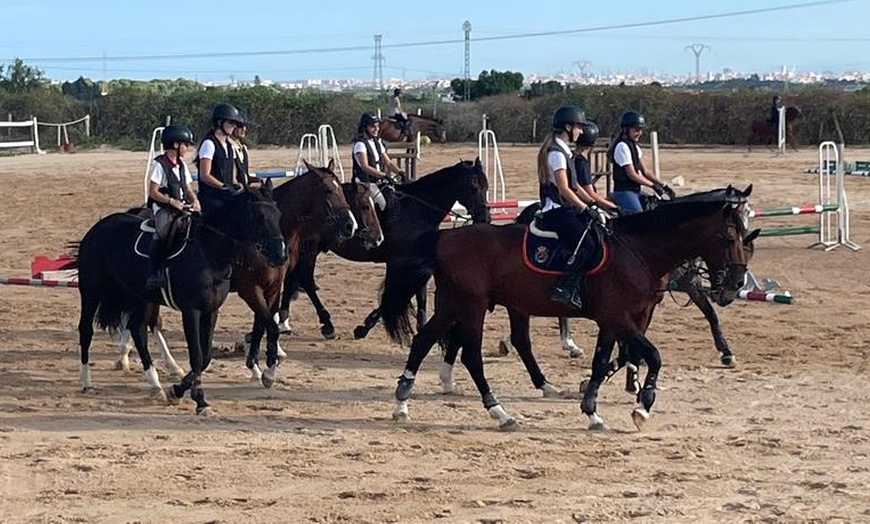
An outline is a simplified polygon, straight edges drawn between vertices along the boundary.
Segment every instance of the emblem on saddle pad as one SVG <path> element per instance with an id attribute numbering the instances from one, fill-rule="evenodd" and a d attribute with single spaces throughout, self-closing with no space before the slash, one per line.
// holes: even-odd
<path id="1" fill-rule="evenodd" d="M 547 246 L 540 245 L 535 248 L 534 257 L 535 262 L 539 264 L 546 264 L 550 257 L 550 251 Z"/>

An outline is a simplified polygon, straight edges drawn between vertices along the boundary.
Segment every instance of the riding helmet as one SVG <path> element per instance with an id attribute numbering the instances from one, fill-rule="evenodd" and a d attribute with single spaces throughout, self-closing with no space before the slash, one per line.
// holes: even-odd
<path id="1" fill-rule="evenodd" d="M 238 109 L 232 105 L 228 104 L 219 104 L 214 109 L 212 115 L 212 124 L 217 127 L 220 121 L 228 121 L 239 122 L 242 118 Z"/>
<path id="2" fill-rule="evenodd" d="M 594 122 L 590 121 L 582 125 L 583 132 L 577 142 L 577 145 L 585 147 L 595 146 L 594 145 L 599 136 L 599 128 Z"/>
<path id="3" fill-rule="evenodd" d="M 393 91 L 393 96 L 398 96 L 402 94 L 402 89 L 400 88 L 395 88 Z"/>
<path id="4" fill-rule="evenodd" d="M 645 117 L 638 111 L 628 111 L 622 114 L 620 126 L 623 128 L 633 128 L 646 129 L 647 125 L 646 124 Z"/>
<path id="5" fill-rule="evenodd" d="M 250 127 L 250 120 L 247 113 L 239 108 L 238 112 L 239 114 L 239 118 L 236 122 L 239 127 Z"/>
<path id="6" fill-rule="evenodd" d="M 377 116 L 371 113 L 367 112 L 361 115 L 359 123 L 359 128 L 364 128 L 375 124 L 380 122 Z"/>
<path id="7" fill-rule="evenodd" d="M 575 106 L 562 106 L 553 114 L 553 130 L 563 131 L 565 125 L 584 124 L 586 123 L 585 111 Z"/>
<path id="8" fill-rule="evenodd" d="M 185 125 L 169 125 L 164 128 L 161 134 L 161 142 L 164 149 L 173 149 L 176 142 L 191 144 L 195 143 L 192 131 Z"/>

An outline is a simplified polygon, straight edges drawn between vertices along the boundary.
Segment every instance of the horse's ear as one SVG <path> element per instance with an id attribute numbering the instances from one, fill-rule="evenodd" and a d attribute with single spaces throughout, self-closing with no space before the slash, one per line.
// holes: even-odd
<path id="1" fill-rule="evenodd" d="M 354 180 L 353 185 L 357 194 L 361 196 L 366 194 L 368 190 L 368 188 L 367 188 L 361 184 L 356 183 Z"/>
<path id="2" fill-rule="evenodd" d="M 743 190 L 743 196 L 748 198 L 751 195 L 753 187 L 753 184 L 749 184 L 745 190 Z"/>
<path id="3" fill-rule="evenodd" d="M 744 245 L 748 245 L 754 241 L 759 236 L 761 232 L 761 228 L 757 228 L 748 233 L 745 237 L 744 235 L 743 243 Z"/>
<path id="4" fill-rule="evenodd" d="M 262 184 L 263 192 L 268 199 L 273 199 L 273 192 L 274 186 L 271 178 L 267 178 L 263 185 Z"/>
<path id="5" fill-rule="evenodd" d="M 303 159 L 303 163 L 306 169 L 306 171 L 312 171 L 313 169 L 313 168 L 309 162 L 307 160 Z"/>
<path id="6" fill-rule="evenodd" d="M 332 172 L 334 171 L 335 162 L 334 158 L 330 158 L 327 167 L 327 169 Z"/>
<path id="7" fill-rule="evenodd" d="M 475 168 L 481 168 L 482 166 L 481 160 L 479 156 L 475 158 L 474 165 Z"/>

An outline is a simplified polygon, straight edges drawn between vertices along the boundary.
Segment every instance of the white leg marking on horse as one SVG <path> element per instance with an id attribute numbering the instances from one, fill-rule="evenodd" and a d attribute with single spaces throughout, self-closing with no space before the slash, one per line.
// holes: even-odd
<path id="1" fill-rule="evenodd" d="M 597 412 L 589 415 L 588 416 L 590 422 L 589 426 L 589 430 L 602 430 L 607 429 L 603 418 L 599 416 Z"/>
<path id="2" fill-rule="evenodd" d="M 80 371 L 80 378 L 83 392 L 87 392 L 93 389 L 91 377 L 91 372 L 90 368 L 88 364 L 81 364 Z"/>
<path id="3" fill-rule="evenodd" d="M 406 369 L 403 373 L 403 377 L 407 379 L 411 380 L 415 379 L 415 373 L 411 372 L 410 371 Z"/>
<path id="4" fill-rule="evenodd" d="M 399 422 L 403 422 L 409 420 L 409 414 L 408 405 L 407 401 L 397 401 L 392 415 L 393 420 Z"/>
<path id="5" fill-rule="evenodd" d="M 164 336 L 159 329 L 155 328 L 152 332 L 157 341 L 160 348 L 161 356 L 164 365 L 173 377 L 181 377 L 185 374 L 183 369 L 176 361 L 170 351 L 168 345 Z"/>
<path id="6" fill-rule="evenodd" d="M 144 375 L 148 384 L 152 388 L 159 388 L 161 387 L 158 375 L 156 369 L 153 365 L 144 371 Z"/>
<path id="7" fill-rule="evenodd" d="M 255 364 L 249 369 L 250 373 L 250 380 L 255 381 L 260 381 L 262 377 L 262 373 L 258 365 L 256 364 Z"/>
<path id="8" fill-rule="evenodd" d="M 578 346 L 570 335 L 562 339 L 562 349 L 568 351 L 570 358 L 580 358 L 584 356 L 584 352 L 581 347 Z"/>
<path id="9" fill-rule="evenodd" d="M 442 387 L 442 392 L 445 394 L 451 394 L 456 392 L 456 388 L 453 375 L 454 366 L 446 362 L 442 362 L 441 369 L 439 373 L 439 377 Z"/>
<path id="10" fill-rule="evenodd" d="M 496 405 L 487 410 L 491 418 L 498 420 L 500 429 L 507 430 L 511 430 L 516 428 L 518 424 L 515 418 L 509 415 L 501 405 Z"/>
<path id="11" fill-rule="evenodd" d="M 287 354 L 282 348 L 280 344 L 281 343 L 277 343 L 277 356 L 279 363 L 283 360 L 287 358 Z"/>
<path id="12" fill-rule="evenodd" d="M 545 382 L 541 388 L 542 393 L 544 398 L 559 398 L 565 395 L 562 390 L 547 382 Z"/>

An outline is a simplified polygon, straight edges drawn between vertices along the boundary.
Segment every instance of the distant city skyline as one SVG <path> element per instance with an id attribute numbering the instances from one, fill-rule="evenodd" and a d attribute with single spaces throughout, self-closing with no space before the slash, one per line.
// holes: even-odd
<path id="1" fill-rule="evenodd" d="M 53 80 L 73 80 L 81 76 L 96 80 L 115 79 L 187 78 L 205 82 L 250 81 L 255 75 L 278 82 L 305 79 L 373 79 L 374 34 L 382 34 L 385 79 L 460 78 L 463 74 L 462 22 L 472 22 L 470 68 L 472 79 L 486 69 L 521 71 L 526 76 L 554 77 L 581 73 L 608 74 L 695 75 L 695 57 L 686 47 L 695 43 L 707 46 L 700 55 L 701 73 L 727 70 L 767 73 L 786 67 L 797 72 L 870 71 L 870 37 L 864 36 L 870 13 L 869 0 L 788 1 L 734 0 L 726 5 L 682 0 L 659 2 L 624 0 L 616 11 L 611 4 L 594 4 L 577 9 L 577 2 L 550 1 L 546 5 L 505 0 L 496 9 L 488 2 L 403 3 L 399 5 L 365 6 L 344 0 L 316 4 L 266 0 L 242 3 L 219 0 L 180 3 L 161 0 L 127 2 L 107 9 L 102 1 L 80 0 L 74 4 L 63 0 L 8 0 L 2 9 L 6 23 L 0 37 L 0 64 L 20 57 Z M 713 16 L 749 11 L 754 12 L 720 17 Z"/>

